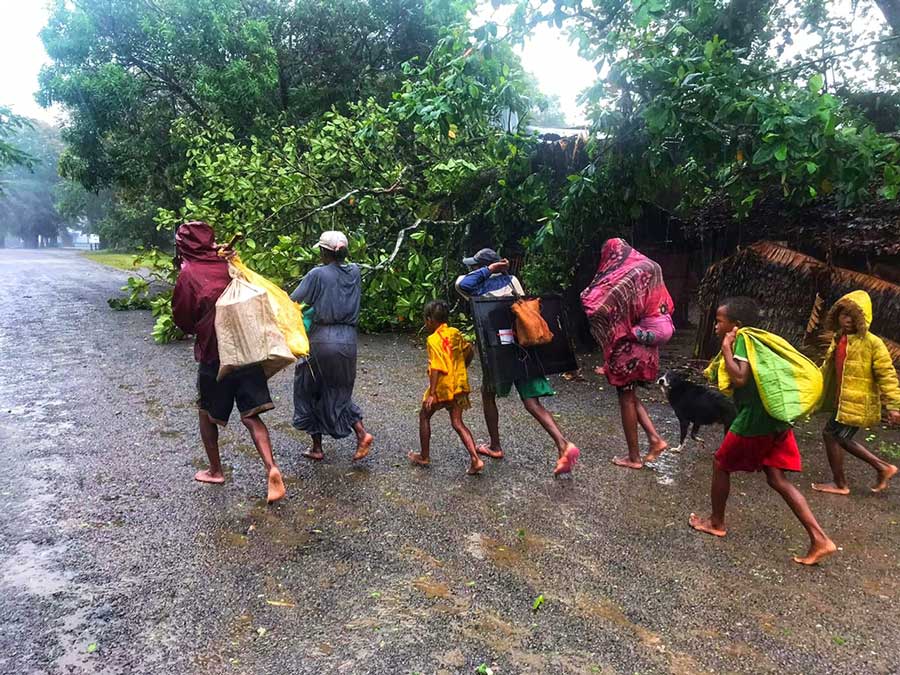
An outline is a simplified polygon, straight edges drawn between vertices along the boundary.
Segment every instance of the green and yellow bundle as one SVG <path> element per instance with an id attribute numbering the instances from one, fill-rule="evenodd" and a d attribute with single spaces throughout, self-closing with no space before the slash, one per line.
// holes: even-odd
<path id="1" fill-rule="evenodd" d="M 774 334 L 760 329 L 747 327 L 739 329 L 737 334 L 744 337 L 748 360 L 762 401 L 769 415 L 780 421 L 791 422 L 814 411 L 820 400 L 823 390 L 823 379 L 819 368 L 809 359 L 794 348 L 789 342 Z M 703 374 L 723 392 L 730 395 L 732 391 L 731 381 L 721 351 L 711 362 Z"/>

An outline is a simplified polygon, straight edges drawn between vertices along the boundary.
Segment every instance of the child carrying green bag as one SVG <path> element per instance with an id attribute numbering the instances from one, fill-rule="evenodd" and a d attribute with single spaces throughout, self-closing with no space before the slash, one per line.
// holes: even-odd
<path id="1" fill-rule="evenodd" d="M 719 537 L 726 536 L 725 513 L 732 472 L 765 472 L 768 484 L 783 498 L 806 530 L 810 540 L 807 555 L 793 557 L 794 562 L 812 566 L 836 551 L 836 546 L 819 525 L 802 493 L 786 478 L 785 471 L 801 471 L 801 458 L 791 424 L 795 418 L 812 410 L 820 398 L 822 387 L 821 377 L 814 365 L 780 337 L 752 327 L 760 315 L 756 302 L 749 298 L 731 298 L 723 301 L 717 310 L 715 332 L 722 340 L 722 352 L 707 370 L 707 374 L 721 389 L 732 392 L 738 413 L 715 456 L 711 492 L 711 515 L 706 519 L 691 513 L 689 521 L 692 528 Z"/>

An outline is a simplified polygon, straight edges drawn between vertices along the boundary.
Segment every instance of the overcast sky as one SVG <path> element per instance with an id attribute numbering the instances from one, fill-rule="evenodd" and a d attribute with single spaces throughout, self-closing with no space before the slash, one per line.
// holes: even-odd
<path id="1" fill-rule="evenodd" d="M 44 110 L 33 99 L 38 85 L 37 78 L 41 67 L 48 59 L 38 34 L 46 22 L 47 12 L 44 0 L 0 0 L 0 63 L 3 71 L 0 77 L 0 105 L 9 105 L 16 113 L 53 123 L 60 114 L 59 110 Z M 558 95 L 567 117 L 573 122 L 581 117 L 575 102 L 579 92 L 593 82 L 594 70 L 590 64 L 579 58 L 576 51 L 556 28 L 542 27 L 536 31 L 521 54 L 525 68 L 535 75 L 544 93 Z"/>
<path id="2" fill-rule="evenodd" d="M 59 111 L 42 109 L 34 100 L 33 94 L 37 88 L 37 77 L 42 64 L 48 60 L 38 34 L 45 24 L 47 16 L 44 0 L 0 0 L 0 69 L 0 105 L 9 105 L 16 113 L 53 123 Z"/>

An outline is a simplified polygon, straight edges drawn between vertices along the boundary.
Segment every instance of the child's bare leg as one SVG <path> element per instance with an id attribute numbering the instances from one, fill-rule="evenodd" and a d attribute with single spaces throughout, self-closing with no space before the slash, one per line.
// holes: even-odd
<path id="1" fill-rule="evenodd" d="M 322 435 L 318 433 L 314 434 L 310 434 L 312 443 L 311 448 L 307 451 L 303 452 L 302 455 L 307 458 L 316 461 L 321 461 L 324 457 L 322 442 Z"/>
<path id="2" fill-rule="evenodd" d="M 420 453 L 408 453 L 409 460 L 413 463 L 422 466 L 428 466 L 430 462 L 430 450 L 431 428 L 430 420 L 437 408 L 433 407 L 430 411 L 423 406 L 420 410 L 419 419 L 419 427 L 420 449 Z"/>
<path id="3" fill-rule="evenodd" d="M 475 445 L 474 439 L 470 431 L 463 421 L 463 410 L 457 405 L 450 405 L 449 412 L 452 426 L 459 436 L 463 443 L 470 457 L 470 466 L 466 473 L 473 475 L 481 472 L 484 467 L 484 462 L 478 456 Z"/>
<path id="4" fill-rule="evenodd" d="M 563 435 L 552 415 L 542 404 L 539 398 L 528 398 L 523 400 L 523 404 L 525 408 L 541 425 L 550 436 L 556 446 L 558 453 L 558 457 L 561 457 L 569 447 L 574 447 Z"/>
<path id="5" fill-rule="evenodd" d="M 503 452 L 500 440 L 499 427 L 499 412 L 496 401 L 496 396 L 493 391 L 482 389 L 482 397 L 484 416 L 490 439 L 490 445 L 481 445 L 477 447 L 477 453 L 497 459 L 503 459 Z"/>
<path id="6" fill-rule="evenodd" d="M 795 562 L 806 565 L 813 565 L 836 551 L 836 546 L 824 532 L 812 513 L 805 498 L 795 486 L 786 478 L 783 470 L 771 467 L 765 467 L 768 484 L 779 493 L 788 504 L 808 533 L 810 540 L 810 547 L 805 557 L 793 556 Z"/>
<path id="7" fill-rule="evenodd" d="M 638 445 L 638 415 L 635 392 L 631 389 L 618 388 L 618 396 L 622 425 L 628 448 L 628 457 L 617 456 L 611 461 L 618 466 L 640 470 L 643 466 Z"/>
<path id="8" fill-rule="evenodd" d="M 285 488 L 281 473 L 274 460 L 268 428 L 257 414 L 249 417 L 242 418 L 242 422 L 248 430 L 259 454 L 263 461 L 268 476 L 268 486 L 267 501 L 271 503 L 282 499 L 285 495 Z"/>
<path id="9" fill-rule="evenodd" d="M 356 452 L 352 461 L 358 461 L 364 459 L 369 453 L 374 440 L 373 435 L 366 430 L 362 421 L 361 419 L 355 423 L 353 427 L 356 434 L 358 443 Z"/>
<path id="10" fill-rule="evenodd" d="M 834 481 L 830 483 L 812 483 L 812 489 L 821 492 L 840 495 L 848 495 L 850 491 L 846 479 L 844 472 L 844 449 L 832 433 L 826 430 L 822 434 L 828 460 L 833 475 Z"/>
<path id="11" fill-rule="evenodd" d="M 898 471 L 897 467 L 881 459 L 875 455 L 859 442 L 851 438 L 843 444 L 844 449 L 856 457 L 864 461 L 874 468 L 878 474 L 878 482 L 870 489 L 874 492 L 880 492 L 886 489 L 890 481 Z"/>
<path id="12" fill-rule="evenodd" d="M 209 462 L 209 469 L 198 471 L 195 475 L 195 480 L 207 483 L 220 484 L 226 481 L 222 470 L 218 445 L 218 428 L 211 420 L 206 412 L 202 410 L 199 413 L 199 424 L 201 437 Z"/>
<path id="13" fill-rule="evenodd" d="M 696 530 L 720 537 L 724 537 L 727 533 L 725 526 L 725 513 L 727 501 L 730 491 L 730 474 L 719 467 L 719 462 L 714 459 L 713 464 L 713 473 L 710 492 L 712 512 L 710 518 L 704 519 L 692 513 L 689 519 L 690 525 Z"/>
<path id="14" fill-rule="evenodd" d="M 644 460 L 646 462 L 654 462 L 668 447 L 668 443 L 658 434 L 646 409 L 635 392 L 635 400 L 638 424 L 642 427 L 648 438 L 649 444 L 649 450 Z"/>

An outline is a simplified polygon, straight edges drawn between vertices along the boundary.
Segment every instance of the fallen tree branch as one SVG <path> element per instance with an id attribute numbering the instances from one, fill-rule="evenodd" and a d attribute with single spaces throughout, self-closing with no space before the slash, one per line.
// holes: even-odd
<path id="1" fill-rule="evenodd" d="M 315 215 L 335 208 L 352 197 L 360 194 L 367 195 L 375 195 L 396 194 L 404 191 L 402 184 L 403 178 L 410 167 L 404 167 L 393 184 L 386 188 L 354 188 L 339 198 L 327 204 L 315 208 L 308 211 L 290 223 L 293 224 L 299 224 Z M 303 195 L 295 200 L 285 203 L 278 207 L 261 222 L 264 224 L 273 218 L 284 209 L 295 205 L 310 195 Z"/>
<path id="2" fill-rule="evenodd" d="M 393 250 L 390 256 L 376 265 L 370 265 L 362 263 L 358 263 L 359 267 L 368 273 L 385 269 L 392 265 L 398 255 L 407 234 L 419 228 L 422 224 L 441 225 L 457 225 L 462 223 L 462 220 L 450 221 L 439 221 L 417 218 L 413 224 L 401 229 L 398 233 Z"/>
<path id="3" fill-rule="evenodd" d="M 894 42 L 900 40 L 900 35 L 895 35 L 889 37 L 880 39 L 850 48 L 844 51 L 835 53 L 828 54 L 822 57 L 798 63 L 747 81 L 751 83 L 780 76 L 788 73 L 831 61 L 861 50 L 877 46 Z"/>

